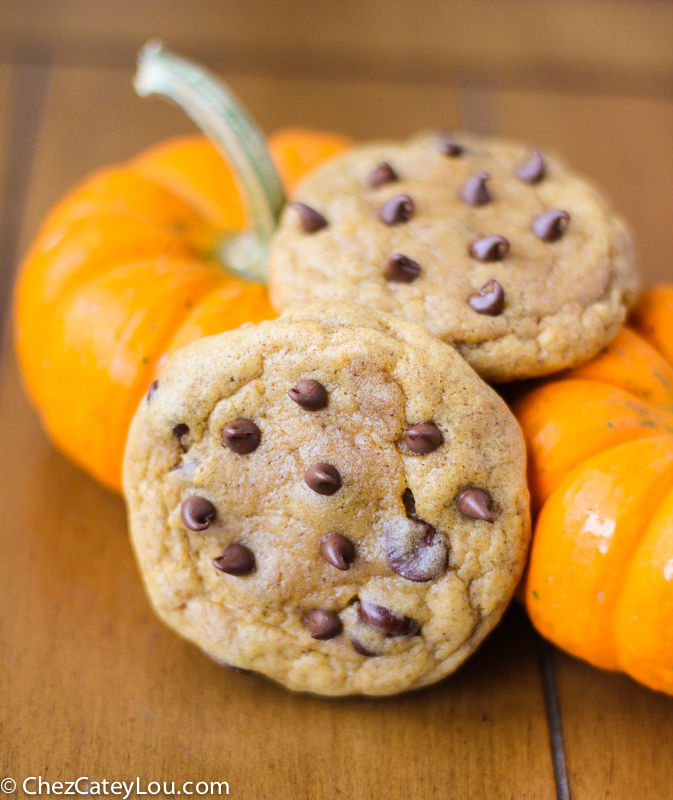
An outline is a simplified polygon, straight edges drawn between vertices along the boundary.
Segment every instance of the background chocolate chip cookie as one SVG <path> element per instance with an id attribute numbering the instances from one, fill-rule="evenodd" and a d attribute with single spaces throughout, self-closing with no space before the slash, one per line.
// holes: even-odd
<path id="1" fill-rule="evenodd" d="M 334 303 L 304 307 L 273 321 L 200 340 L 174 355 L 154 388 L 140 406 L 131 427 L 125 459 L 124 482 L 132 539 L 150 599 L 164 621 L 218 660 L 240 668 L 257 670 L 293 689 L 328 694 L 388 694 L 426 685 L 449 674 L 468 656 L 499 619 L 522 570 L 530 533 L 523 436 L 506 406 L 455 351 L 413 323 L 354 305 Z"/>
<path id="2" fill-rule="evenodd" d="M 633 299 L 637 284 L 632 247 L 627 231 L 596 190 L 554 158 L 521 145 L 461 136 L 422 135 L 406 143 L 367 144 L 356 148 L 310 177 L 297 191 L 297 202 L 287 208 L 269 254 L 269 279 L 272 301 L 279 310 L 332 299 L 359 303 L 416 321 L 445 342 L 453 344 L 486 380 L 500 382 L 543 375 L 588 360 L 615 335 Z"/>

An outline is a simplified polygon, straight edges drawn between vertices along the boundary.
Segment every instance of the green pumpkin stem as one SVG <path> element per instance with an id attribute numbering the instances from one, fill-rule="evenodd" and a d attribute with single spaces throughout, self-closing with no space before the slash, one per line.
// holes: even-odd
<path id="1" fill-rule="evenodd" d="M 276 227 L 285 199 L 282 184 L 267 150 L 264 136 L 242 105 L 226 85 L 206 70 L 165 50 L 160 42 L 150 41 L 139 52 L 137 73 L 134 79 L 135 90 L 142 98 L 156 93 L 167 97 L 184 110 L 187 114 L 222 153 L 235 172 L 252 222 L 252 229 L 249 233 L 227 236 L 220 248 L 220 255 L 226 265 L 247 278 L 265 279 L 267 245 Z"/>

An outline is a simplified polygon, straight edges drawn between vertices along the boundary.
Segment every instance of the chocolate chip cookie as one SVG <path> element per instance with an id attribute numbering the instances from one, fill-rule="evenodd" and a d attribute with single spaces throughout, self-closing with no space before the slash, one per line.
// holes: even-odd
<path id="1" fill-rule="evenodd" d="M 616 334 L 633 299 L 637 284 L 631 241 L 623 223 L 612 212 L 599 192 L 553 157 L 522 145 L 472 137 L 424 134 L 407 142 L 360 145 L 315 173 L 297 190 L 297 201 L 286 209 L 269 254 L 269 281 L 272 301 L 279 310 L 331 299 L 354 302 L 413 320 L 456 348 L 487 381 L 500 382 L 543 375 L 589 360 Z"/>
<path id="2" fill-rule="evenodd" d="M 451 673 L 472 652 L 501 616 L 521 573 L 530 536 L 524 446 L 518 425 L 505 405 L 455 351 L 412 322 L 350 304 L 331 303 L 304 307 L 271 321 L 202 339 L 176 353 L 138 410 L 131 427 L 125 456 L 124 481 L 132 540 L 150 599 L 163 621 L 216 659 L 242 669 L 256 670 L 293 689 L 329 695 L 364 694 L 385 695 L 430 684 Z"/>

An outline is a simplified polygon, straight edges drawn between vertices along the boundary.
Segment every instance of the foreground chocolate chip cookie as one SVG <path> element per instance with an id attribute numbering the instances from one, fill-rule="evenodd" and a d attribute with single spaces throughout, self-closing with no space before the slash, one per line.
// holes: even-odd
<path id="1" fill-rule="evenodd" d="M 449 674 L 470 654 L 499 619 L 522 570 L 530 533 L 523 438 L 507 407 L 456 352 L 411 322 L 353 305 L 336 303 L 304 307 L 273 321 L 200 340 L 173 356 L 150 396 L 141 403 L 130 430 L 125 459 L 124 482 L 133 544 L 151 601 L 164 621 L 216 659 L 241 668 L 259 671 L 293 689 L 326 694 L 389 694 L 429 684 Z"/>
<path id="2" fill-rule="evenodd" d="M 546 154 L 518 145 L 460 135 L 457 139 L 427 134 L 403 144 L 372 144 L 359 146 L 310 177 L 298 190 L 298 202 L 288 207 L 270 251 L 269 278 L 272 301 L 279 310 L 332 299 L 359 303 L 416 321 L 446 342 L 453 344 L 485 379 L 496 382 L 544 375 L 588 360 L 615 335 L 633 299 L 637 282 L 631 243 L 624 226 L 593 187 Z"/>

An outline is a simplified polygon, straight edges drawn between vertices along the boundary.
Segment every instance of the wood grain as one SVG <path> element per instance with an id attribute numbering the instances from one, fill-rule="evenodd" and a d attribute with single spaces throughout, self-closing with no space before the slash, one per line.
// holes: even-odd
<path id="1" fill-rule="evenodd" d="M 468 78 L 486 84 L 504 86 L 579 85 L 613 91 L 640 91 L 673 94 L 673 6 L 660 0 L 547 0 L 543 4 L 535 0 L 425 0 L 421 3 L 404 0 L 342 0 L 338 5 L 301 0 L 288 3 L 272 3 L 267 0 L 201 0 L 187 5 L 181 0 L 17 0 L 0 4 L 0 39 L 6 52 L 27 52 L 34 58 L 46 52 L 68 63 L 129 64 L 137 48 L 150 38 L 160 38 L 189 55 L 202 57 L 221 68 L 266 70 L 271 74 L 314 76 L 378 77 L 434 82 Z"/>
<path id="2" fill-rule="evenodd" d="M 28 193 L 28 176 L 32 169 L 46 89 L 47 67 L 39 64 L 20 64 L 11 67 L 5 66 L 0 69 L 0 101 L 2 108 L 0 115 L 0 170 L 0 293 L 0 332 L 8 314 L 14 276 L 18 258 Z"/>
<path id="3" fill-rule="evenodd" d="M 5 184 L 7 173 L 7 150 L 9 134 L 9 125 L 10 107 L 12 95 L 12 86 L 16 71 L 12 65 L 6 64 L 0 64 L 0 204 L 4 202 Z"/>
<path id="4" fill-rule="evenodd" d="M 555 794 L 543 696 L 534 637 L 519 608 L 514 608 L 480 652 L 450 681 L 421 693 L 390 700 L 326 701 L 289 693 L 260 678 L 226 672 L 158 624 L 146 602 L 127 540 L 123 504 L 65 461 L 48 443 L 22 394 L 11 357 L 0 372 L 0 431 L 6 456 L 0 469 L 0 776 L 103 780 L 228 780 L 235 798 L 554 798 Z M 138 100 L 130 85 L 134 49 L 153 33 L 220 69 L 267 130 L 290 123 L 331 128 L 359 137 L 406 136 L 421 127 L 458 126 L 522 137 L 559 150 L 571 163 L 603 185 L 634 228 L 647 281 L 672 278 L 673 226 L 673 6 L 657 1 L 576 0 L 412 4 L 399 0 L 362 3 L 349 0 L 338 7 L 302 2 L 273 6 L 262 0 L 226 3 L 143 0 L 90 3 L 83 0 L 28 0 L 0 5 L 0 186 L 7 187 L 9 116 L 15 108 L 16 67 L 6 62 L 12 54 L 23 68 L 52 54 L 66 64 L 53 70 L 34 166 L 22 179 L 30 189 L 26 208 L 4 218 L 3 238 L 10 231 L 23 250 L 50 204 L 88 170 L 129 157 L 160 138 L 193 130 L 180 112 L 160 100 Z M 622 676 L 604 673 L 557 653 L 558 688 L 571 788 L 575 800 L 672 796 L 672 699 L 652 693 Z M 16 198 L 5 192 L 4 209 Z M 3 272 L 14 266 L 6 255 Z"/>
<path id="5" fill-rule="evenodd" d="M 159 624 L 146 601 L 127 537 L 123 504 L 58 455 L 47 441 L 21 393 L 15 367 L 10 358 L 0 382 L 0 424 L 5 452 L 14 454 L 0 463 L 0 582 L 3 598 L 0 608 L 0 773 L 20 779 L 35 774 L 52 781 L 87 776 L 92 780 L 229 781 L 232 796 L 243 798 L 429 798 L 434 797 L 551 798 L 555 796 L 542 689 L 533 634 L 521 611 L 515 608 L 478 654 L 453 679 L 426 691 L 390 700 L 357 699 L 334 701 L 293 695 L 262 678 L 226 672 Z M 74 180 L 93 167 L 129 156 L 153 140 L 190 128 L 177 111 L 165 104 L 140 102 L 129 90 L 130 71 L 55 70 L 31 184 L 26 230 L 31 233 L 48 205 Z M 302 108 L 307 124 L 313 120 L 295 83 L 251 81 L 239 90 L 268 124 L 288 123 Z M 384 115 L 391 89 L 365 83 L 355 128 L 369 123 L 366 111 L 384 95 L 378 126 L 381 134 L 402 132 L 392 110 Z M 456 114 L 455 95 L 445 93 L 441 109 L 428 102 L 427 114 Z M 325 124 L 334 124 L 346 103 L 326 113 Z"/>
<path id="6" fill-rule="evenodd" d="M 11 251 L 15 250 L 17 220 L 12 200 L 13 187 L 11 161 L 8 156 L 12 133 L 10 125 L 17 69 L 12 65 L 4 64 L 0 66 L 0 341 L 2 333 L 4 314 L 11 285 L 11 278 L 14 266 L 15 254 Z"/>

